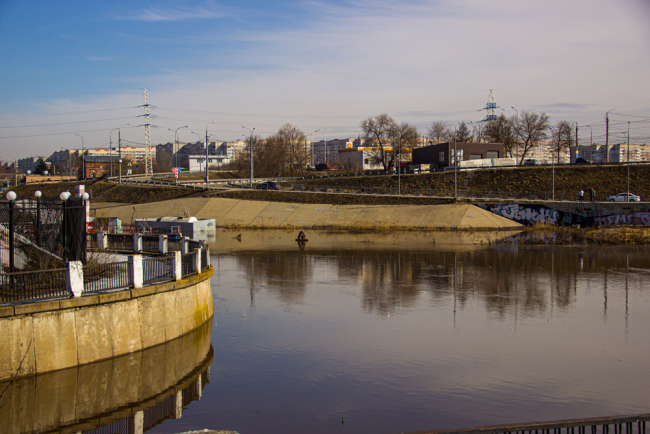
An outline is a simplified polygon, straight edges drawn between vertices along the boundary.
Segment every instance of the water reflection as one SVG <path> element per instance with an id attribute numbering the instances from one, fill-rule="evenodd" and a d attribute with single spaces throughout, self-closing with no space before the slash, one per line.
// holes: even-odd
<path id="1" fill-rule="evenodd" d="M 356 284 L 361 288 L 363 311 L 386 315 L 400 309 L 411 307 L 424 300 L 434 303 L 451 296 L 456 309 L 462 309 L 473 300 L 479 300 L 493 319 L 505 319 L 509 313 L 515 313 L 517 318 L 546 316 L 552 312 L 566 312 L 575 302 L 578 279 L 591 288 L 601 287 L 603 301 L 603 316 L 607 316 L 608 287 L 613 283 L 629 287 L 630 280 L 645 279 L 645 266 L 650 259 L 650 254 L 645 248 L 523 248 L 497 246 L 488 250 L 451 251 L 439 250 L 429 252 L 390 250 L 324 250 L 271 252 L 259 251 L 233 254 L 238 269 L 248 276 L 251 305 L 254 305 L 255 292 L 267 291 L 288 307 L 302 303 L 308 288 L 312 283 L 333 281 Z M 327 275 L 335 270 L 336 276 Z"/>
<path id="2" fill-rule="evenodd" d="M 181 418 L 183 407 L 200 398 L 202 389 L 209 382 L 209 367 L 213 358 L 211 345 L 212 319 L 192 332 L 167 343 L 139 352 L 108 360 L 19 380 L 9 386 L 0 406 L 0 424 L 2 433 L 23 434 L 54 432 L 116 433 L 139 432 L 138 427 L 145 431 L 170 418 Z M 0 383 L 0 393 L 7 387 L 8 383 Z"/>
<path id="3" fill-rule="evenodd" d="M 214 256 L 213 292 L 220 324 L 212 339 L 221 356 L 213 366 L 218 382 L 205 396 L 195 413 L 197 426 L 222 427 L 242 432 L 269 433 L 327 433 L 343 430 L 349 433 L 387 433 L 647 412 L 646 397 L 650 381 L 646 360 L 650 359 L 650 343 L 648 339 L 650 295 L 646 285 L 650 276 L 650 250 L 646 247 L 519 247 L 515 245 L 442 246 L 405 237 L 417 247 L 394 238 L 392 247 L 343 240 L 337 248 L 333 241 L 310 236 L 305 251 L 298 250 L 293 233 L 290 249 L 232 251 Z M 169 434 L 183 430 L 171 423 L 160 431 Z"/>

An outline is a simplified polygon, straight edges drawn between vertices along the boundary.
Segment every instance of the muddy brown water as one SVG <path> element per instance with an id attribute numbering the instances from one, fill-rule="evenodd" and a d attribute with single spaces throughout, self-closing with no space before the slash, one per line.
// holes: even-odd
<path id="1" fill-rule="evenodd" d="M 168 419 L 149 432 L 168 434 L 204 428 L 233 430 L 242 433 L 393 433 L 432 429 L 649 412 L 647 393 L 650 385 L 650 316 L 650 250 L 646 247 L 527 247 L 493 242 L 504 234 L 463 234 L 438 233 L 382 235 L 307 233 L 308 242 L 302 251 L 295 241 L 297 231 L 223 231 L 211 242 L 215 315 L 211 338 L 214 353 L 209 382 L 203 389 L 201 399 L 186 406 L 180 419 Z"/>

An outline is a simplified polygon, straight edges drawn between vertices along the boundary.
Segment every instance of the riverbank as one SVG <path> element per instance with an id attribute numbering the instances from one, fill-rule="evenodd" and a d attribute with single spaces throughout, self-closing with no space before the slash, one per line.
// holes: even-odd
<path id="1" fill-rule="evenodd" d="M 535 225 L 526 227 L 522 232 L 510 238 L 498 241 L 500 243 L 509 243 L 525 245 L 646 245 L 650 244 L 650 228 L 642 227 L 588 228 L 557 226 L 545 224 L 537 224 Z"/>

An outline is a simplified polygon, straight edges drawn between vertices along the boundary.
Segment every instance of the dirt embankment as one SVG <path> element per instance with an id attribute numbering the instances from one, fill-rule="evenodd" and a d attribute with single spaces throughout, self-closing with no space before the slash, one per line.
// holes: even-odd
<path id="1" fill-rule="evenodd" d="M 466 198 L 473 191 L 475 196 L 485 192 L 505 192 L 532 193 L 543 199 L 546 194 L 550 199 L 553 189 L 553 171 L 556 198 L 575 198 L 579 190 L 584 190 L 587 198 L 592 187 L 596 192 L 596 201 L 605 201 L 609 196 L 627 191 L 627 165 L 596 166 L 582 165 L 580 166 L 558 166 L 554 170 L 550 167 L 522 167 L 515 169 L 479 169 L 469 172 L 458 172 L 458 190 L 461 191 L 466 176 L 471 176 L 465 194 Z M 346 177 L 329 179 L 316 179 L 288 182 L 287 184 L 321 185 L 375 188 L 397 188 L 398 176 L 387 176 Z M 408 189 L 428 189 L 454 191 L 454 172 L 450 171 L 439 173 L 402 175 L 401 180 L 402 187 Z M 630 191 L 645 198 L 650 198 L 650 165 L 630 165 Z"/>
<path id="2" fill-rule="evenodd" d="M 350 205 L 426 205 L 445 204 L 452 203 L 454 199 L 439 199 L 386 196 L 372 196 L 336 194 L 313 193 L 297 193 L 277 191 L 231 191 L 212 196 L 217 197 L 245 200 L 280 202 L 292 203 L 311 204 Z"/>
<path id="3" fill-rule="evenodd" d="M 450 200 L 419 198 L 401 198 L 393 196 L 364 196 L 329 194 L 322 194 L 243 190 L 226 192 L 197 190 L 181 187 L 119 185 L 103 181 L 84 182 L 92 200 L 102 202 L 143 203 L 183 197 L 223 197 L 241 199 L 304 203 L 378 205 L 399 204 L 426 204 L 449 203 Z M 465 196 L 473 192 L 478 195 L 485 191 L 519 192 L 520 194 L 533 193 L 542 198 L 546 195 L 550 197 L 552 189 L 552 168 L 481 169 L 470 172 L 457 172 L 457 183 L 459 194 L 462 190 L 466 176 L 470 176 Z M 607 197 L 627 190 L 627 167 L 623 165 L 610 166 L 581 166 L 561 167 L 555 168 L 555 198 L 573 199 L 581 188 L 588 195 L 591 188 L 596 189 L 596 200 L 605 201 Z M 397 189 L 398 176 L 361 176 L 302 180 L 281 183 L 286 189 L 291 184 L 339 186 L 372 189 Z M 412 189 L 454 192 L 454 173 L 450 171 L 430 174 L 401 175 L 401 185 L 403 189 Z M 41 190 L 44 198 L 56 198 L 62 190 L 74 193 L 74 186 L 82 182 L 34 184 L 14 188 L 19 198 L 33 198 L 34 191 Z M 630 169 L 630 191 L 645 198 L 650 198 L 650 165 L 632 165 Z"/>
<path id="4" fill-rule="evenodd" d="M 432 190 L 453 192 L 454 188 L 454 171 L 429 174 L 417 174 L 401 175 L 401 179 L 396 175 L 362 176 L 333 178 L 311 179 L 292 181 L 283 183 L 287 185 L 291 184 L 296 185 L 320 185 L 362 188 L 366 188 L 370 189 L 375 188 L 385 189 L 392 188 L 397 189 L 400 182 L 402 188 L 407 189 Z M 459 192 L 460 191 L 467 172 L 457 172 L 457 184 Z"/>
<path id="5" fill-rule="evenodd" d="M 88 181 L 84 182 L 73 182 L 45 184 L 32 184 L 20 186 L 13 188 L 19 198 L 34 199 L 34 191 L 41 190 L 43 199 L 56 199 L 62 191 L 69 191 L 74 195 L 76 185 L 85 184 L 85 191 L 89 193 L 92 201 L 105 202 L 114 202 L 131 203 L 135 204 L 172 199 L 180 197 L 187 197 L 197 195 L 197 191 L 193 189 L 180 187 L 138 186 L 119 184 L 102 181 Z"/>

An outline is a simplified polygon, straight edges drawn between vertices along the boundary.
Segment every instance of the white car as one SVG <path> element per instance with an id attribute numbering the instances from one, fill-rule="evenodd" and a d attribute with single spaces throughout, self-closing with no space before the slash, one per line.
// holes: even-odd
<path id="1" fill-rule="evenodd" d="M 641 197 L 631 193 L 629 193 L 629 201 L 628 198 L 628 193 L 621 193 L 616 195 L 608 197 L 607 201 L 616 202 L 639 202 L 641 201 Z"/>

